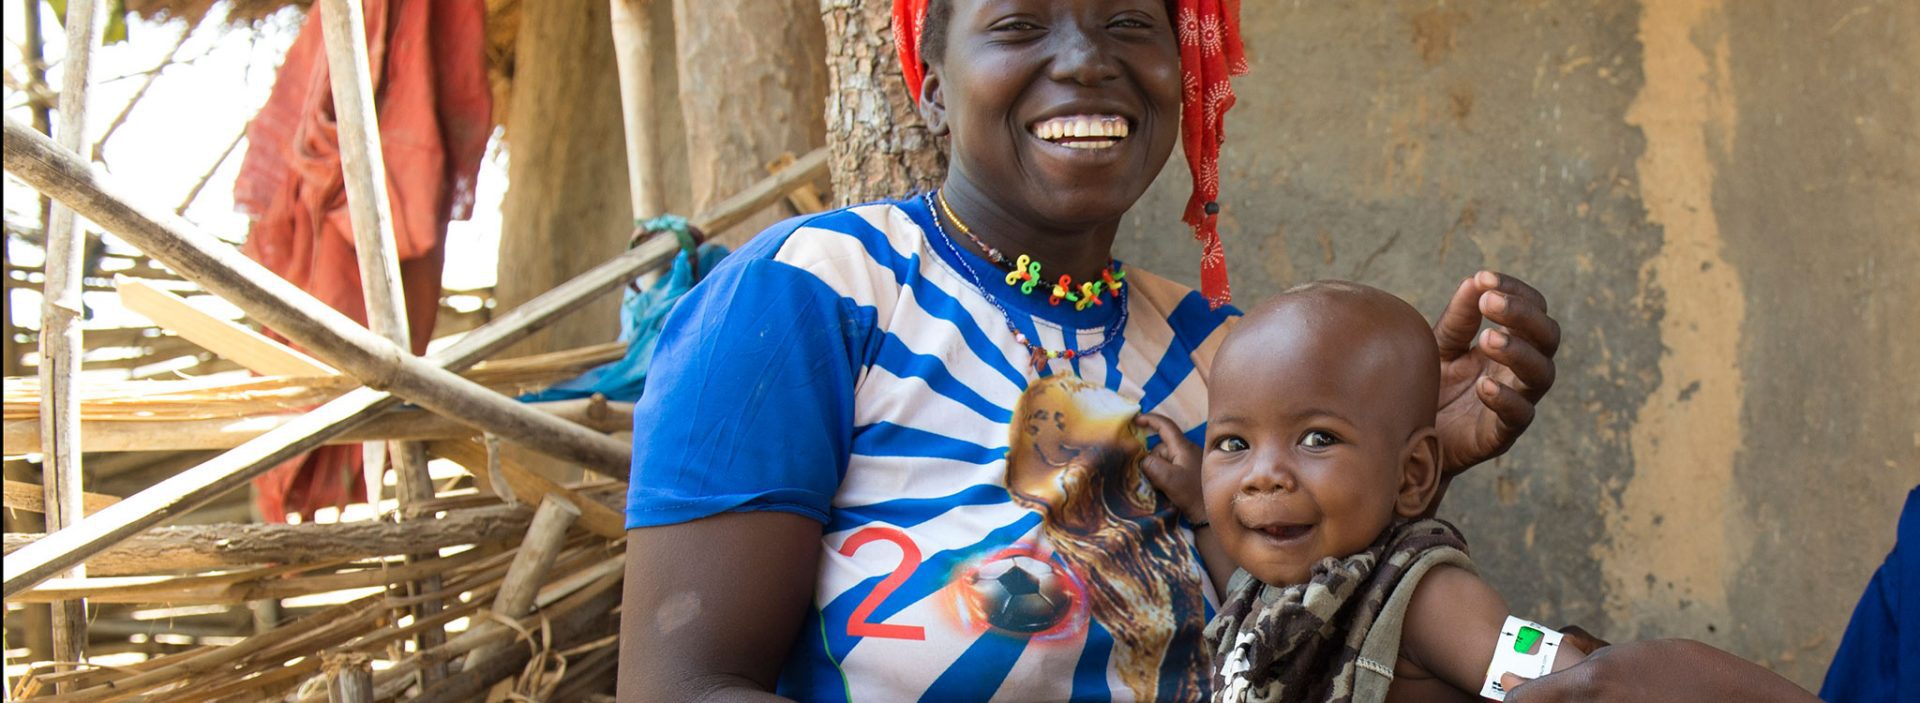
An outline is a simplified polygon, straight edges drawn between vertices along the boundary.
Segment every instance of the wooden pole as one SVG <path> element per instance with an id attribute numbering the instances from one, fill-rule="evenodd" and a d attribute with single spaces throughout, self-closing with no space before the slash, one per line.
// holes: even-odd
<path id="1" fill-rule="evenodd" d="M 63 529 L 84 516 L 80 440 L 79 402 L 74 393 L 84 347 L 80 322 L 83 316 L 82 285 L 86 237 L 70 208 L 56 203 L 46 224 L 45 269 L 41 326 L 39 377 L 42 391 L 41 408 L 43 485 L 46 489 L 44 513 L 48 531 Z M 67 42 L 59 101 L 60 125 L 56 132 L 60 148 L 72 156 L 86 149 L 86 112 L 91 59 L 105 15 L 93 0 L 70 0 L 66 7 Z M 86 635 L 85 602 L 76 600 L 52 604 L 52 642 L 55 662 L 70 665 L 85 662 Z M 76 578 L 84 577 L 84 565 L 78 565 L 66 575 Z"/>
<path id="2" fill-rule="evenodd" d="M 327 679 L 328 698 L 331 703 L 374 703 L 371 657 L 361 653 L 326 654 L 323 658 Z"/>
<path id="3" fill-rule="evenodd" d="M 8 596 L 32 586 L 137 533 L 238 486 L 281 461 L 321 445 L 328 438 L 359 425 L 396 402 L 389 394 L 364 387 L 317 408 L 310 414 L 139 493 L 5 559 L 4 595 Z M 476 329 L 449 348 L 429 357 L 430 363 L 460 370 L 520 339 L 589 298 L 622 287 L 636 272 L 665 265 L 679 251 L 678 242 L 659 237 L 574 279 Z M 58 190 L 77 200 L 90 198 L 104 209 L 118 202 L 99 188 L 86 168 L 35 166 L 26 151 L 30 148 L 43 160 L 58 158 L 37 144 L 46 140 L 8 118 L 5 122 L 5 168 L 16 174 L 36 169 L 43 174 L 28 184 L 40 191 Z M 823 149 L 693 220 L 701 229 L 717 235 L 730 218 L 735 222 L 825 170 Z M 811 160 L 813 168 L 801 167 Z"/>
<path id="4" fill-rule="evenodd" d="M 620 601 L 619 585 L 622 575 L 611 573 L 552 607 L 551 625 L 555 647 L 564 648 L 617 628 L 617 618 L 611 618 L 610 613 Z M 510 647 L 481 667 L 453 676 L 436 686 L 421 693 L 415 700 L 423 703 L 445 701 L 470 701 L 484 699 L 487 687 L 520 669 L 531 656 L 526 647 Z"/>
<path id="5" fill-rule="evenodd" d="M 317 14 L 323 30 L 347 200 L 370 330 L 409 353 L 412 348 L 384 161 L 365 28 L 366 20 L 360 0 L 320 0 Z M 363 444 L 369 504 L 379 506 L 382 467 L 390 455 L 395 469 L 399 520 L 409 519 L 413 504 L 433 497 L 433 488 L 421 446 L 407 442 Z M 444 641 L 444 629 L 427 627 L 418 634 L 419 649 L 425 650 Z M 431 577 L 408 585 L 410 596 L 439 591 L 440 579 Z M 440 602 L 429 599 L 413 608 L 414 618 L 423 620 L 440 611 Z M 444 671 L 436 662 L 422 670 L 422 687 L 436 681 Z"/>
<path id="6" fill-rule="evenodd" d="M 376 335 L 241 254 L 230 245 L 200 231 L 170 213 L 153 214 L 128 205 L 73 155 L 61 153 L 42 136 L 8 119 L 4 144 L 6 169 L 31 186 L 70 205 L 110 231 L 329 363 L 376 389 L 389 390 L 414 403 L 554 457 L 612 475 L 627 469 L 631 455 L 630 446 L 531 409 L 411 354 L 406 349 Z"/>
<path id="7" fill-rule="evenodd" d="M 347 199 L 371 330 L 404 348 L 409 343 L 404 293 L 401 286 L 392 217 L 371 77 L 363 12 L 360 0 L 320 0 L 318 8 L 324 36 Z"/>
<path id="8" fill-rule="evenodd" d="M 300 414 L 286 413 L 230 419 L 164 420 L 83 420 L 83 433 L 87 439 L 86 452 L 147 452 L 234 448 L 273 429 L 297 420 Z M 379 422 L 331 437 L 326 444 L 343 444 L 396 440 L 423 441 L 460 439 L 475 435 L 471 427 L 429 412 L 416 409 L 395 409 L 381 415 Z M 605 434 L 632 428 L 632 404 L 578 399 L 526 404 L 532 408 L 561 417 Z M 40 450 L 37 420 L 24 419 L 1 422 L 0 438 L 9 453 L 36 453 Z"/>
<path id="9" fill-rule="evenodd" d="M 493 615 L 516 620 L 531 612 L 535 596 L 548 579 L 554 562 L 564 545 L 568 529 L 580 515 L 580 509 L 570 502 L 556 495 L 548 495 L 542 500 L 523 541 L 504 577 L 491 609 Z M 472 671 L 503 647 L 496 645 L 478 648 L 467 655 L 462 665 L 462 671 Z M 504 627 L 490 620 L 481 622 L 475 629 Z"/>
<path id="10" fill-rule="evenodd" d="M 167 479 L 5 558 L 4 594 L 9 597 L 140 532 L 205 503 L 287 459 L 317 448 L 333 436 L 360 426 L 398 402 L 388 393 L 361 387 L 202 464 Z M 432 362 L 459 370 L 476 363 L 578 307 L 579 302 L 622 287 L 637 271 L 665 266 L 678 251 L 678 243 L 661 237 L 570 281 L 476 329 L 445 350 L 428 357 Z"/>
<path id="11" fill-rule="evenodd" d="M 464 545 L 509 542 L 525 535 L 532 511 L 523 506 L 493 506 L 449 511 L 438 519 L 407 525 L 376 521 L 336 523 L 184 525 L 160 527 L 126 540 L 88 560 L 89 573 L 96 576 L 149 575 L 168 571 L 225 570 L 267 564 L 294 564 L 378 557 Z M 38 534 L 7 533 L 3 540 L 7 555 L 46 537 Z"/>
<path id="12" fill-rule="evenodd" d="M 649 7 L 654 0 L 609 0 L 614 49 L 619 79 L 632 209 L 636 220 L 657 216 L 666 211 L 658 153 L 660 139 L 656 120 L 652 119 L 654 33 L 649 20 Z"/>

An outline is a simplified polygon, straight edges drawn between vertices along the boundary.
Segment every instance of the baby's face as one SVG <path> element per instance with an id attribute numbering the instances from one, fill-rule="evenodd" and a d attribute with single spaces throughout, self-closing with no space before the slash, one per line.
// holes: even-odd
<path id="1" fill-rule="evenodd" d="M 1410 434 L 1421 425 L 1408 419 L 1407 407 L 1420 407 L 1414 392 L 1430 392 L 1381 367 L 1404 362 L 1396 353 L 1328 327 L 1326 316 L 1310 315 L 1304 320 L 1271 316 L 1243 321 L 1216 357 L 1210 387 L 1210 416 L 1203 456 L 1203 490 L 1209 519 L 1235 562 L 1266 584 L 1287 585 L 1308 581 L 1314 564 L 1327 557 L 1346 557 L 1365 550 L 1404 508 L 1397 509 Z"/>

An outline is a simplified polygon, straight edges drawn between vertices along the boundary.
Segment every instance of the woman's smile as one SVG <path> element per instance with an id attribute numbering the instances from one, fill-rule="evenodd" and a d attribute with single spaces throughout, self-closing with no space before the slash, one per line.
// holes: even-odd
<path id="1" fill-rule="evenodd" d="M 947 183 L 960 214 L 1003 239 L 998 244 L 1049 258 L 1049 266 L 1083 274 L 1097 270 L 1107 257 L 1050 257 L 1039 242 L 1053 236 L 1078 241 L 1094 230 L 1110 230 L 1153 181 L 1176 144 L 1181 81 L 1175 35 L 1161 0 L 1082 0 L 1078 2 L 1044 2 L 1040 0 L 982 0 L 955 3 L 944 55 L 932 64 L 925 107 L 931 128 L 949 137 L 953 162 Z"/>

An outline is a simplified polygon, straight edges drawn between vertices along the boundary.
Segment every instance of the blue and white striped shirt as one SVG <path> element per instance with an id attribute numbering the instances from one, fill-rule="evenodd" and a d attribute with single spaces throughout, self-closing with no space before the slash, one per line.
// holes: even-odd
<path id="1" fill-rule="evenodd" d="M 1211 310 L 1199 294 L 1143 271 L 1127 269 L 1129 319 L 1120 339 L 1095 356 L 1055 360 L 1038 372 L 1000 313 L 969 280 L 939 236 L 924 198 L 858 206 L 790 220 L 767 231 L 725 261 L 688 294 L 666 324 L 636 416 L 636 448 L 627 519 L 629 527 L 675 524 L 727 511 L 779 510 L 804 515 L 824 524 L 815 606 L 781 676 L 780 692 L 804 700 L 1198 700 L 1208 675 L 1201 632 L 1214 602 L 1187 530 L 1136 469 L 1143 444 L 1128 420 L 1141 409 L 1170 416 L 1197 442 L 1204 433 L 1207 369 L 1235 310 Z M 968 259 L 1026 336 L 1049 348 L 1083 349 L 1099 344 L 1118 311 L 1114 298 L 1081 312 L 1006 288 L 991 263 Z"/>

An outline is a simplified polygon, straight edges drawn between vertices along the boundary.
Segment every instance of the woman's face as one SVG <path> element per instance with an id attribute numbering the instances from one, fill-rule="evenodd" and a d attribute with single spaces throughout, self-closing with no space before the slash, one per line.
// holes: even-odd
<path id="1" fill-rule="evenodd" d="M 943 55 L 935 58 L 923 91 L 922 109 L 934 131 L 950 135 L 953 168 L 973 187 L 1015 216 L 1037 219 L 1035 226 L 1070 229 L 1116 221 L 1145 191 L 1167 160 L 1176 141 L 1182 87 L 1177 43 L 1164 0 L 953 0 Z"/>

